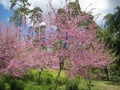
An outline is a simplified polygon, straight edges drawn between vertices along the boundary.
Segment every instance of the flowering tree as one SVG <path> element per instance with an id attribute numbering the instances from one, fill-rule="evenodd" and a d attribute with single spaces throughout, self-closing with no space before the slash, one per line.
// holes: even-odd
<path id="1" fill-rule="evenodd" d="M 74 50 L 73 48 L 73 53 L 69 53 L 71 59 L 69 60 L 71 60 L 69 66 L 70 64 L 69 71 L 70 76 L 74 76 L 75 74 L 79 74 L 85 77 L 88 81 L 87 84 L 88 82 L 88 86 L 89 90 L 91 90 L 91 80 L 92 74 L 91 70 L 94 68 L 105 68 L 106 65 L 107 67 L 110 63 L 112 59 L 110 55 L 110 51 L 106 51 L 104 47 L 104 44 L 96 39 L 96 35 L 95 30 L 91 29 L 90 29 L 87 31 L 82 32 L 83 43 L 82 41 L 81 46 L 75 48 L 78 50 Z"/>
<path id="2" fill-rule="evenodd" d="M 1 40 L 4 40 L 0 42 L 2 43 L 0 44 L 8 44 L 9 47 L 8 48 L 4 48 L 3 52 L 4 51 L 6 50 L 6 51 L 10 49 L 11 50 L 7 55 L 11 57 L 6 57 L 9 60 L 4 68 L 5 69 L 1 69 L 1 71 L 3 71 L 13 76 L 20 77 L 21 77 L 26 74 L 27 74 L 27 72 L 32 68 L 36 68 L 40 73 L 43 69 L 48 68 L 49 62 L 51 60 L 52 56 L 51 57 L 51 52 L 48 52 L 46 46 L 47 48 L 47 45 L 45 33 L 45 29 L 42 29 L 42 31 L 40 25 L 39 28 L 40 26 L 39 32 L 35 37 L 28 39 L 23 39 L 23 34 L 21 33 L 20 32 L 19 28 L 11 27 L 5 28 L 5 30 L 4 27 L 3 29 L 1 24 L 1 34 L 4 34 L 2 35 L 1 36 Z M 6 53 L 2 53 L 2 55 L 6 55 Z M 2 67 L 6 64 L 2 63 L 4 64 L 0 64 L 2 65 Z M 26 37 L 29 34 L 25 34 Z M 14 53 L 12 57 L 11 53 Z M 15 46 L 16 46 L 15 48 L 11 48 Z M 4 61 L 2 58 L 1 61 Z M 5 56 L 3 56 L 4 57 L 5 59 Z M 12 43 L 11 41 L 12 39 Z M 12 45 L 14 46 L 11 46 Z M 1 48 L 2 50 L 2 47 Z"/>
<path id="3" fill-rule="evenodd" d="M 91 89 L 91 80 L 90 71 L 91 69 L 96 67 L 98 68 L 102 68 L 107 65 L 109 64 L 110 60 L 109 52 L 107 52 L 104 48 L 104 47 L 103 43 L 97 40 L 97 30 L 96 32 L 97 26 L 93 20 L 92 21 L 93 17 L 89 14 L 85 13 L 84 12 L 79 15 L 74 16 L 76 17 L 71 16 L 71 14 L 67 12 L 68 10 L 63 9 L 59 9 L 59 10 L 58 14 L 54 13 L 55 11 L 52 7 L 53 11 L 53 12 L 48 14 L 49 19 L 47 18 L 46 20 L 47 26 L 50 30 L 49 38 L 48 41 L 50 42 L 49 45 L 52 52 L 53 50 L 53 55 L 57 58 L 56 61 L 59 64 L 56 64 L 57 69 L 59 70 L 58 74 L 56 78 L 55 90 L 57 89 L 57 82 L 60 76 L 61 70 L 65 68 L 69 70 L 69 74 L 70 76 L 74 76 L 75 74 L 79 73 L 89 79 L 89 90 Z M 87 73 L 89 74 L 84 74 Z M 55 63 L 54 61 L 53 63 Z"/>
<path id="4" fill-rule="evenodd" d="M 21 44 L 20 39 L 19 29 L 12 26 L 11 27 L 9 26 L 5 26 L 5 24 L 1 23 L 0 26 L 0 71 L 3 71 L 9 64 L 10 60 L 17 56 L 17 51 L 21 48 Z"/>

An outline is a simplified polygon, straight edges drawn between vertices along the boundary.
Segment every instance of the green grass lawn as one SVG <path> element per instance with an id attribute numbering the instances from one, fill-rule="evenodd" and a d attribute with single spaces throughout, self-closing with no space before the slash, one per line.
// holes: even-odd
<path id="1" fill-rule="evenodd" d="M 120 90 L 120 84 L 115 83 L 108 81 L 93 81 L 93 90 Z"/>
<path id="2" fill-rule="evenodd" d="M 108 81 L 93 81 L 92 88 L 92 90 L 120 90 L 120 85 L 117 85 L 112 83 Z M 26 84 L 25 90 L 53 90 L 54 86 L 53 84 L 46 85 L 42 85 L 38 86 L 37 84 L 33 83 L 28 83 L 30 84 Z M 81 80 L 79 84 L 79 90 L 88 90 L 86 83 L 86 81 L 85 80 Z M 65 90 L 66 85 L 65 87 L 65 85 L 60 85 L 58 88 L 58 90 Z"/>

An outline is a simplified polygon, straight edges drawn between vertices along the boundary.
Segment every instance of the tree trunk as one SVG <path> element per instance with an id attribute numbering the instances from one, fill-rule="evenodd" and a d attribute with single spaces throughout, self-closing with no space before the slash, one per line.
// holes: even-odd
<path id="1" fill-rule="evenodd" d="M 62 59 L 59 65 L 60 65 L 60 67 L 57 77 L 56 75 L 55 84 L 54 90 L 57 90 L 58 85 L 58 81 L 62 70 L 63 69 L 64 61 Z"/>
<path id="2" fill-rule="evenodd" d="M 37 73 L 39 73 L 38 80 L 38 86 L 41 82 L 41 76 L 43 69 L 40 69 L 42 70 Z"/>
<path id="3" fill-rule="evenodd" d="M 105 67 L 106 78 L 109 82 L 110 79 L 110 75 L 108 66 Z"/>
<path id="4" fill-rule="evenodd" d="M 86 76 L 86 78 L 88 89 L 89 90 L 91 90 L 92 80 L 92 75 L 91 68 L 89 66 L 86 73 L 87 78 Z"/>

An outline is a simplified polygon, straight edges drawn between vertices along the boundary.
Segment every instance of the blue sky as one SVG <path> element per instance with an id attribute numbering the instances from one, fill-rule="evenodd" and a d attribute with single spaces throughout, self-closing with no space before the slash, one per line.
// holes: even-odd
<path id="1" fill-rule="evenodd" d="M 10 18 L 13 14 L 13 11 L 5 8 L 1 3 L 0 6 L 0 22 L 3 21 L 8 21 L 9 20 L 9 16 Z"/>

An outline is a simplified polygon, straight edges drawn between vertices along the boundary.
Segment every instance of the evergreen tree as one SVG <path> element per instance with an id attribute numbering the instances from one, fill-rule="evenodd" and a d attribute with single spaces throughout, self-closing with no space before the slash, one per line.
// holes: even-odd
<path id="1" fill-rule="evenodd" d="M 100 33 L 101 36 L 100 36 L 105 42 L 107 48 L 112 49 L 112 52 L 116 54 L 117 57 L 113 64 L 111 68 L 111 72 L 113 75 L 114 76 L 115 75 L 119 77 L 120 77 L 120 71 L 119 73 L 120 69 L 119 67 L 120 63 L 120 7 L 117 7 L 115 10 L 114 14 L 109 14 L 105 16 L 105 30 L 101 30 Z"/>

